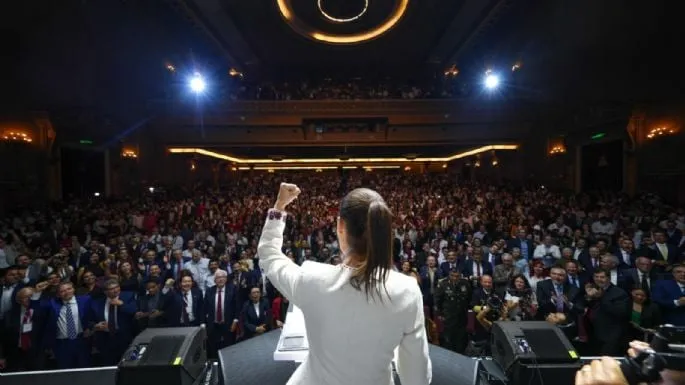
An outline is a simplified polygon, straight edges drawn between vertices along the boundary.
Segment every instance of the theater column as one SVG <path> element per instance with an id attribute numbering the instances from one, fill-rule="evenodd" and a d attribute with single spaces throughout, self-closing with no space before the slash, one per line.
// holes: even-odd
<path id="1" fill-rule="evenodd" d="M 112 194 L 112 172 L 111 168 L 110 149 L 104 149 L 104 172 L 105 194 L 106 197 L 110 197 Z"/>
<path id="2" fill-rule="evenodd" d="M 581 192 L 582 186 L 582 145 L 576 145 L 574 148 L 574 163 L 573 161 L 574 167 L 574 181 L 573 185 L 575 193 L 578 194 Z"/>

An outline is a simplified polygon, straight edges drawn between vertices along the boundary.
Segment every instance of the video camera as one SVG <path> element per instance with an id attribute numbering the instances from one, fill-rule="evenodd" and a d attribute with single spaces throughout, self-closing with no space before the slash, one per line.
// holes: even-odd
<path id="1" fill-rule="evenodd" d="M 655 333 L 649 349 L 639 352 L 636 357 L 627 357 L 625 361 L 621 364 L 621 369 L 625 377 L 630 385 L 636 385 L 641 382 L 652 383 L 660 380 L 661 376 L 660 372 L 667 369 L 677 371 L 685 371 L 685 326 L 677 326 L 666 324 L 659 327 Z"/>

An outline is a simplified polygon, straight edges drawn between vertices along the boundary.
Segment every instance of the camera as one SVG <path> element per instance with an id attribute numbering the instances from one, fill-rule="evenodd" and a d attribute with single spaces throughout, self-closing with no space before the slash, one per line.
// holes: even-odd
<path id="1" fill-rule="evenodd" d="M 493 322 L 498 320 L 501 318 L 504 307 L 504 302 L 496 295 L 494 294 L 489 296 L 486 300 L 486 305 L 490 310 L 486 317 L 489 321 Z"/>
<path id="2" fill-rule="evenodd" d="M 650 344 L 650 348 L 640 352 L 636 357 L 627 357 L 625 361 L 621 364 L 621 369 L 629 384 L 634 385 L 644 382 L 651 383 L 659 381 L 662 378 L 660 372 L 667 369 L 678 371 L 685 371 L 685 347 L 683 344 L 685 341 L 685 326 L 677 326 L 666 324 L 658 328 Z"/>

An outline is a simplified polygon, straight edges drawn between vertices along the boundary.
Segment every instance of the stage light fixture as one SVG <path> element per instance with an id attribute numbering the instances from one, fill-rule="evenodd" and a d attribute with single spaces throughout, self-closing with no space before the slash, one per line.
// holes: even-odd
<path id="1" fill-rule="evenodd" d="M 485 86 L 487 89 L 491 89 L 491 90 L 496 88 L 499 86 L 500 82 L 499 76 L 496 75 L 496 74 L 490 73 L 486 75 L 485 80 Z"/>
<path id="2" fill-rule="evenodd" d="M 204 92 L 204 91 L 206 87 L 206 83 L 204 79 L 199 73 L 195 73 L 189 82 L 189 85 L 192 91 L 197 94 Z"/>

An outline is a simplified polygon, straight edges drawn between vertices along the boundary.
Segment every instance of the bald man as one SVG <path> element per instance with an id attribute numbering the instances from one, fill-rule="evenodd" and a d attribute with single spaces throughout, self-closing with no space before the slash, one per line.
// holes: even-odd
<path id="1" fill-rule="evenodd" d="M 233 283 L 228 281 L 228 273 L 224 270 L 215 270 L 214 276 L 215 286 L 208 288 L 205 297 L 205 303 L 206 319 L 208 334 L 208 352 L 211 357 L 217 357 L 218 350 L 235 343 L 235 334 L 238 323 L 238 293 Z"/>

